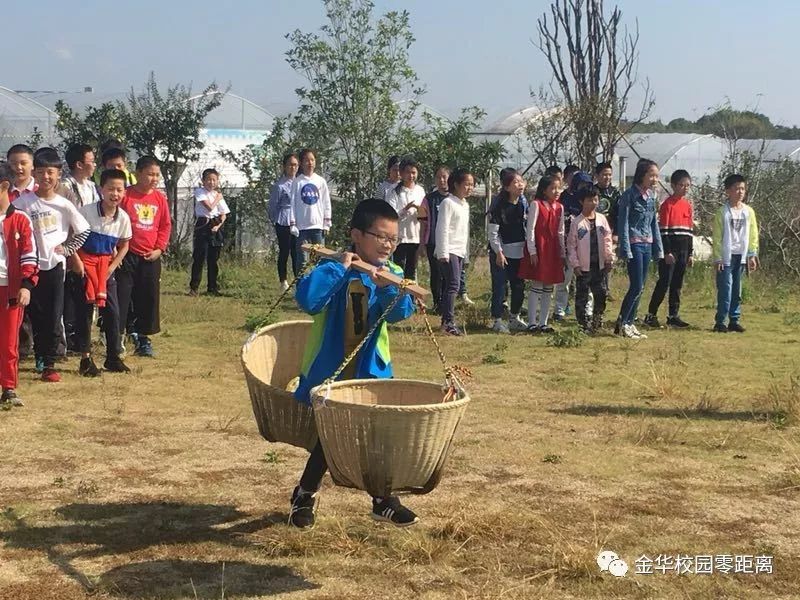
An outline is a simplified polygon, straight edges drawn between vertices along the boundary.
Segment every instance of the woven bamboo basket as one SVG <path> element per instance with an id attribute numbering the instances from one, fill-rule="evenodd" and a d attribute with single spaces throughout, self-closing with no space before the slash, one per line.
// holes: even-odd
<path id="1" fill-rule="evenodd" d="M 296 400 L 291 392 L 286 389 L 289 383 L 299 375 L 303 353 L 312 321 L 287 321 L 264 327 L 253 334 L 243 346 L 241 358 L 255 417 L 261 436 L 271 442 L 281 442 L 310 450 L 315 446 L 318 440 L 312 407 Z"/>
<path id="2" fill-rule="evenodd" d="M 445 392 L 440 384 L 419 381 L 394 379 L 376 380 L 349 380 L 316 387 L 311 392 L 318 432 L 332 478 L 337 485 L 363 490 L 374 496 L 384 496 L 394 493 L 427 494 L 438 485 L 458 425 L 470 400 L 465 392 L 454 401 L 442 402 Z"/>

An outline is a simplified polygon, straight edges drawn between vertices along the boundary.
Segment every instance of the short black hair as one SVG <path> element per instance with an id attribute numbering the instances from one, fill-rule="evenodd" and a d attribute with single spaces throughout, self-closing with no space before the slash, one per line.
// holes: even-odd
<path id="1" fill-rule="evenodd" d="M 670 180 L 671 184 L 676 185 L 682 180 L 687 178 L 691 180 L 691 177 L 688 171 L 683 169 L 678 169 L 671 174 Z"/>
<path id="2" fill-rule="evenodd" d="M 111 160 L 115 159 L 120 158 L 124 161 L 127 161 L 127 156 L 125 150 L 121 148 L 117 147 L 111 147 L 102 151 L 101 158 L 101 165 L 104 165 Z"/>
<path id="3" fill-rule="evenodd" d="M 419 168 L 419 165 L 415 159 L 411 157 L 405 157 L 400 161 L 399 166 L 401 172 L 407 168 Z"/>
<path id="4" fill-rule="evenodd" d="M 8 181 L 12 185 L 16 178 L 16 175 L 10 165 L 6 162 L 0 162 L 0 183 Z"/>
<path id="5" fill-rule="evenodd" d="M 645 158 L 641 158 L 637 163 L 633 179 L 633 184 L 639 185 L 642 183 L 645 176 L 650 168 L 654 166 L 659 167 L 655 161 Z"/>
<path id="6" fill-rule="evenodd" d="M 112 149 L 119 149 L 125 151 L 125 147 L 123 143 L 119 140 L 114 138 L 106 138 L 99 146 L 99 151 L 101 155 L 105 153 L 106 150 Z"/>
<path id="7" fill-rule="evenodd" d="M 472 176 L 471 171 L 461 168 L 457 168 L 451 172 L 448 178 L 448 190 L 451 194 L 455 192 L 455 186 L 464 182 L 468 176 Z"/>
<path id="8" fill-rule="evenodd" d="M 155 157 L 149 156 L 143 156 L 138 159 L 136 163 L 136 171 L 139 172 L 152 166 L 156 166 L 160 168 L 160 163 Z"/>
<path id="9" fill-rule="evenodd" d="M 33 149 L 29 146 L 25 144 L 16 144 L 11 147 L 7 152 L 6 159 L 10 159 L 11 156 L 15 154 L 27 154 L 33 157 L 34 153 Z"/>
<path id="10" fill-rule="evenodd" d="M 740 183 L 747 183 L 746 178 L 740 174 L 736 173 L 727 176 L 724 181 L 724 186 L 726 190 Z"/>
<path id="11" fill-rule="evenodd" d="M 545 199 L 544 193 L 556 180 L 555 176 L 549 175 L 545 175 L 540 178 L 537 187 L 534 197 L 536 199 Z"/>
<path id="12" fill-rule="evenodd" d="M 600 174 L 603 170 L 608 169 L 612 169 L 613 171 L 613 165 L 609 162 L 598 162 L 595 168 L 595 174 Z"/>
<path id="13" fill-rule="evenodd" d="M 220 176 L 219 172 L 215 169 L 213 168 L 206 168 L 202 173 L 201 180 L 204 181 L 207 177 L 211 175 L 215 175 Z"/>
<path id="14" fill-rule="evenodd" d="M 562 169 L 557 165 L 551 165 L 546 168 L 544 172 L 545 176 L 563 175 Z"/>
<path id="15" fill-rule="evenodd" d="M 53 168 L 62 169 L 63 163 L 58 153 L 54 148 L 45 147 L 37 150 L 34 154 L 34 169 L 39 168 Z"/>
<path id="16" fill-rule="evenodd" d="M 308 148 L 304 148 L 299 151 L 298 158 L 299 156 L 299 162 L 302 163 L 304 159 L 308 154 L 312 154 L 316 160 L 316 152 L 312 149 Z"/>
<path id="17" fill-rule="evenodd" d="M 127 184 L 127 178 L 125 172 L 118 169 L 106 169 L 101 173 L 100 180 L 100 187 L 103 187 L 107 181 L 112 180 L 120 180 Z"/>
<path id="18" fill-rule="evenodd" d="M 563 173 L 564 178 L 565 178 L 578 172 L 581 170 L 578 166 L 574 164 L 569 164 L 571 165 L 568 165 L 564 168 Z"/>
<path id="19" fill-rule="evenodd" d="M 596 185 L 592 185 L 581 189 L 577 191 L 577 198 L 579 203 L 582 203 L 585 198 L 598 197 L 601 195 L 600 189 Z"/>
<path id="20" fill-rule="evenodd" d="M 387 163 L 387 168 L 386 166 L 387 174 L 393 167 L 397 166 L 401 166 L 401 161 L 399 156 L 397 155 L 393 155 L 388 158 Z"/>
<path id="21" fill-rule="evenodd" d="M 282 163 L 280 164 L 285 167 L 287 162 L 292 158 L 294 158 L 298 160 L 299 163 L 299 159 L 296 153 L 292 152 L 287 152 L 289 153 L 284 154 L 282 159 Z"/>
<path id="22" fill-rule="evenodd" d="M 88 152 L 93 152 L 93 148 L 87 144 L 81 143 L 77 143 L 69 146 L 65 154 L 65 158 L 67 165 L 71 170 L 75 168 L 77 162 L 82 162 Z"/>
<path id="23" fill-rule="evenodd" d="M 518 171 L 514 168 L 510 167 L 506 167 L 502 169 L 501 169 L 499 173 L 499 179 L 501 182 L 510 174 L 516 174 L 517 172 Z"/>
<path id="24" fill-rule="evenodd" d="M 382 200 L 371 198 L 359 202 L 355 208 L 350 223 L 350 228 L 359 230 L 364 232 L 370 229 L 376 220 L 381 219 L 385 219 L 396 222 L 400 219 L 395 209 L 389 204 Z"/>

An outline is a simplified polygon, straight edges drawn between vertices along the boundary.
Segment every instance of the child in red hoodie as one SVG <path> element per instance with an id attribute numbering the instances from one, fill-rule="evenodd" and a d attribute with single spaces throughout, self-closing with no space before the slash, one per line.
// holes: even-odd
<path id="1" fill-rule="evenodd" d="M 671 186 L 674 193 L 662 203 L 659 209 L 659 225 L 664 251 L 664 258 L 659 260 L 659 278 L 651 297 L 648 314 L 643 322 L 650 327 L 661 327 L 656 314 L 669 289 L 667 326 L 686 329 L 690 325 L 682 320 L 679 315 L 681 289 L 686 268 L 693 265 L 693 208 L 686 196 L 691 186 L 691 178 L 688 172 L 682 169 L 674 172 L 671 176 Z"/>
<path id="2" fill-rule="evenodd" d="M 33 236 L 31 220 L 27 215 L 10 204 L 9 192 L 15 180 L 14 170 L 6 163 L 0 163 L 0 384 L 2 391 L 0 398 L 0 408 L 7 411 L 13 406 L 24 406 L 21 400 L 16 393 L 18 378 L 18 335 L 25 307 L 30 303 L 30 292 L 36 283 L 38 268 L 38 258 Z"/>
<path id="3" fill-rule="evenodd" d="M 135 320 L 133 336 L 136 346 L 134 354 L 138 356 L 154 357 L 150 336 L 160 331 L 160 296 L 161 256 L 168 246 L 172 225 L 166 196 L 156 189 L 160 178 L 160 166 L 157 159 L 145 156 L 138 160 L 136 166 L 137 183 L 127 189 L 120 207 L 129 215 L 132 226 L 132 237 L 129 244 L 129 250 L 116 274 L 121 320 L 121 333 L 124 333 L 125 317 L 131 304 Z"/>

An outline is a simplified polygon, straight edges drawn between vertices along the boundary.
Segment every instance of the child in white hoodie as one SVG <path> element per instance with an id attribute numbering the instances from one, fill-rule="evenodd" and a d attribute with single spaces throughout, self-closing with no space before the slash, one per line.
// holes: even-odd
<path id="1" fill-rule="evenodd" d="M 330 192 L 326 180 L 315 173 L 316 160 L 314 152 L 309 149 L 302 149 L 299 154 L 301 171 L 295 178 L 292 185 L 290 213 L 290 224 L 291 232 L 297 239 L 298 250 L 300 245 L 307 242 L 317 244 L 324 244 L 324 236 L 330 230 L 332 215 Z M 308 259 L 308 255 L 303 251 L 299 256 L 298 272 L 302 269 Z"/>

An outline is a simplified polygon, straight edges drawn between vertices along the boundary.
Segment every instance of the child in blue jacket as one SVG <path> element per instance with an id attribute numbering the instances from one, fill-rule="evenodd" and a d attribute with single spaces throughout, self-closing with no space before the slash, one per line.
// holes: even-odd
<path id="1" fill-rule="evenodd" d="M 401 292 L 397 286 L 387 284 L 376 277 L 379 270 L 388 270 L 402 278 L 402 270 L 388 260 L 398 243 L 398 214 L 389 204 L 381 200 L 372 199 L 360 202 L 355 209 L 351 222 L 351 237 L 354 252 L 345 252 L 342 261 L 324 261 L 297 283 L 296 299 L 302 309 L 313 316 L 313 324 L 306 347 L 295 397 L 299 402 L 310 403 L 310 390 L 330 377 L 349 354 L 356 348 L 388 306 Z M 381 325 L 338 379 L 392 378 L 387 325 L 408 318 L 416 310 L 411 296 L 406 294 L 395 306 Z M 292 494 L 290 524 L 304 529 L 313 526 L 318 493 L 327 465 L 321 444 L 317 443 L 312 451 L 298 485 Z M 372 518 L 399 526 L 408 526 L 418 522 L 417 516 L 401 504 L 396 496 L 373 498 Z M 368 274 L 348 268 L 355 257 L 374 265 L 374 271 Z"/>

